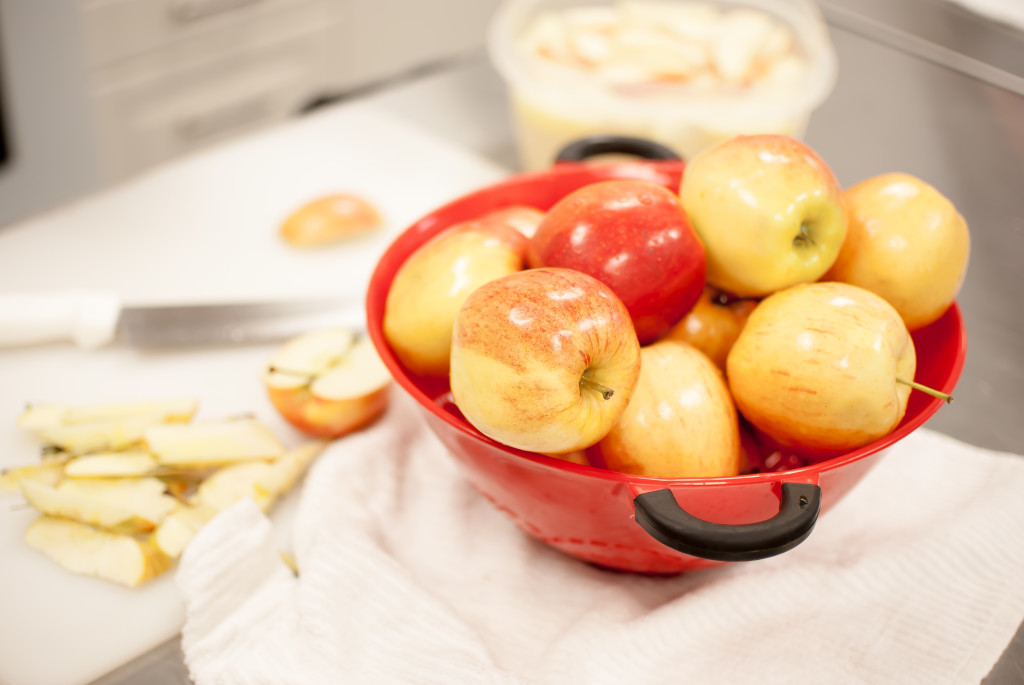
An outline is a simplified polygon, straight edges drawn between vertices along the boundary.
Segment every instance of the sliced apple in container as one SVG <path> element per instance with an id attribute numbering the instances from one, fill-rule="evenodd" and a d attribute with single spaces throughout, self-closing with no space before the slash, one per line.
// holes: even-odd
<path id="1" fill-rule="evenodd" d="M 156 479 L 87 480 L 64 480 L 55 486 L 33 481 L 22 481 L 21 486 L 22 493 L 31 505 L 42 513 L 53 516 L 71 519 L 94 526 L 118 532 L 141 533 L 152 531 L 163 518 L 176 508 L 177 500 L 165 494 L 164 484 Z"/>
<path id="2" fill-rule="evenodd" d="M 185 424 L 165 424 L 151 427 L 144 432 L 144 445 L 162 466 L 187 466 L 221 464 L 243 461 L 276 459 L 284 453 L 284 448 L 272 431 L 255 419 L 230 419 L 215 421 L 196 422 Z"/>
<path id="3" fill-rule="evenodd" d="M 312 436 L 330 439 L 336 438 L 366 426 L 380 416 L 388 406 L 391 377 L 368 337 L 356 337 L 350 331 L 340 328 L 328 328 L 314 331 L 294 338 L 283 345 L 271 359 L 263 379 L 272 404 L 296 428 Z"/>
<path id="4" fill-rule="evenodd" d="M 64 469 L 64 476 L 71 478 L 87 478 L 136 477 L 149 475 L 154 473 L 158 466 L 157 460 L 145 450 L 136 449 L 130 450 L 97 453 L 79 457 L 68 462 Z"/>
<path id="5" fill-rule="evenodd" d="M 131 536 L 98 529 L 74 520 L 44 516 L 38 519 L 27 528 L 24 538 L 28 545 L 45 554 L 62 567 L 74 573 L 101 578 L 127 586 L 134 587 L 149 579 L 159 575 L 171 567 L 172 560 L 160 551 L 149 539 L 141 540 Z"/>

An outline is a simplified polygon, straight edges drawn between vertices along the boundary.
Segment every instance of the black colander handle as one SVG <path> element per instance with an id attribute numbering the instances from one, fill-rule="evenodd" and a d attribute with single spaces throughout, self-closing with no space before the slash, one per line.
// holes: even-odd
<path id="1" fill-rule="evenodd" d="M 603 134 L 588 136 L 574 141 L 566 145 L 556 156 L 555 163 L 576 162 L 581 162 L 591 157 L 604 154 L 627 154 L 654 161 L 660 160 L 677 161 L 681 158 L 671 149 L 653 141 L 641 138 L 618 135 L 609 135 Z"/>
<path id="2" fill-rule="evenodd" d="M 666 546 L 692 556 L 719 561 L 748 561 L 766 558 L 788 551 L 802 542 L 811 532 L 819 514 L 821 502 L 821 488 L 814 484 L 789 482 L 781 484 L 780 511 L 770 519 L 755 523 L 734 525 L 714 523 L 697 518 L 681 508 L 671 490 L 661 489 L 637 495 L 634 500 L 636 522 L 650 535 Z"/>

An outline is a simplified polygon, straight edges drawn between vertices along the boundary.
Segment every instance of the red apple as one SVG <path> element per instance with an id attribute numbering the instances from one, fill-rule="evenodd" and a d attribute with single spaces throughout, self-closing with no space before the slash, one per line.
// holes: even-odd
<path id="1" fill-rule="evenodd" d="M 530 241 L 528 259 L 530 266 L 570 268 L 591 275 L 609 286 L 626 306 L 641 344 L 647 344 L 661 337 L 690 310 L 702 293 L 705 279 L 705 255 L 703 246 L 690 226 L 676 195 L 664 187 L 647 181 L 612 180 L 589 184 L 565 196 L 547 212 Z"/>

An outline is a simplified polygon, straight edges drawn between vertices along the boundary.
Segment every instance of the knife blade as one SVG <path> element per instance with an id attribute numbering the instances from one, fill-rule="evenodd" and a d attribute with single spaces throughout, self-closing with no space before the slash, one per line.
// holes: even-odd
<path id="1" fill-rule="evenodd" d="M 226 344 L 238 345 L 278 342 L 319 327 L 343 326 L 358 330 L 365 329 L 365 313 L 362 300 L 356 297 L 283 301 L 137 306 L 126 306 L 112 293 L 84 291 L 66 291 L 52 293 L 0 294 L 0 347 L 18 347 L 69 340 L 82 349 L 94 349 L 115 342 L 128 346 L 156 348 Z"/>

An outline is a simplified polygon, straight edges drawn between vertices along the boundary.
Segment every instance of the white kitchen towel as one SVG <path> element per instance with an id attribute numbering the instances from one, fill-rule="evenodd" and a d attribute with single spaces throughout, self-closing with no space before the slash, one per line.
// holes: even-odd
<path id="1" fill-rule="evenodd" d="M 337 441 L 309 471 L 294 522 L 293 542 L 300 575 L 295 577 L 281 560 L 268 519 L 248 499 L 223 512 L 198 535 L 184 554 L 177 577 L 187 610 L 182 649 L 196 685 L 259 683 L 317 685 L 328 683 L 588 684 L 659 683 L 977 683 L 990 671 L 1024 617 L 1024 458 L 979 449 L 922 428 L 896 445 L 851 493 L 821 518 L 808 540 L 784 555 L 666 578 L 611 572 L 579 562 L 527 537 L 464 481 L 450 455 L 414 414 L 410 400 L 396 392 L 388 414 L 370 429 Z"/>

